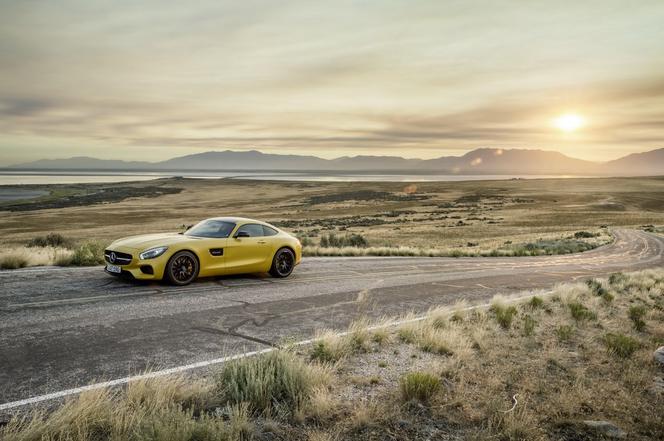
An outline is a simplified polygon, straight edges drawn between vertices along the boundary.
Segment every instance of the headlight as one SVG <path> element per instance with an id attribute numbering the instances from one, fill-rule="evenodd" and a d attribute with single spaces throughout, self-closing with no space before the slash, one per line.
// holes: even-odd
<path id="1" fill-rule="evenodd" d="M 169 248 L 167 247 L 156 247 L 147 250 L 141 253 L 140 254 L 139 256 L 141 260 L 152 259 L 160 256 Z"/>

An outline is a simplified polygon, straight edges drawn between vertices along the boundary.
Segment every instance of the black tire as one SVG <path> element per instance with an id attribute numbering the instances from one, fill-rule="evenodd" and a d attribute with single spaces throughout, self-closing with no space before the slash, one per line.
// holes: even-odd
<path id="1" fill-rule="evenodd" d="M 269 272 L 273 277 L 282 278 L 288 277 L 292 272 L 295 266 L 295 256 L 292 250 L 288 248 L 280 248 L 275 254 L 273 258 L 272 264 L 271 268 Z"/>
<path id="2" fill-rule="evenodd" d="M 196 255 L 189 251 L 179 251 L 170 258 L 167 264 L 165 272 L 167 280 L 172 284 L 179 286 L 187 285 L 197 278 L 199 271 L 199 263 Z"/>

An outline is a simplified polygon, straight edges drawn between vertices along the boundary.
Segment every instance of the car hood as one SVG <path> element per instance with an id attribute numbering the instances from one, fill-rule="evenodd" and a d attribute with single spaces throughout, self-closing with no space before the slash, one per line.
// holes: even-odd
<path id="1" fill-rule="evenodd" d="M 133 236 L 117 240 L 112 243 L 108 248 L 119 247 L 129 248 L 137 250 L 144 250 L 159 246 L 168 246 L 193 240 L 197 240 L 197 238 L 176 233 L 160 233 L 156 234 L 152 234 Z"/>

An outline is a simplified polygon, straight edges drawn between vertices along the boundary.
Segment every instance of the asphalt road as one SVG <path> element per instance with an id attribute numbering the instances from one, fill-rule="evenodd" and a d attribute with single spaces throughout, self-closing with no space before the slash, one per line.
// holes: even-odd
<path id="1" fill-rule="evenodd" d="M 183 288 L 157 284 L 136 284 L 106 275 L 101 268 L 44 268 L 0 272 L 0 404 L 11 402 L 95 382 L 132 375 L 150 369 L 169 368 L 276 345 L 285 338 L 309 338 L 320 328 L 342 329 L 359 316 L 397 316 L 409 311 L 422 312 L 434 305 L 452 304 L 461 299 L 474 301 L 492 298 L 495 294 L 550 287 L 554 284 L 622 271 L 664 266 L 664 238 L 638 231 L 617 230 L 614 244 L 576 255 L 510 258 L 306 258 L 289 279 L 279 280 L 260 275 L 206 279 Z"/>

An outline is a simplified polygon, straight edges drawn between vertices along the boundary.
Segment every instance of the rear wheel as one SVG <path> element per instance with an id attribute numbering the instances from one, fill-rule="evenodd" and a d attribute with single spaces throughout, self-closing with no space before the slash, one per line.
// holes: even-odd
<path id="1" fill-rule="evenodd" d="M 172 284 L 181 286 L 189 284 L 198 276 L 199 270 L 199 263 L 197 258 L 192 252 L 186 251 L 181 251 L 174 254 L 169 261 L 166 268 L 166 274 L 167 278 Z"/>
<path id="2" fill-rule="evenodd" d="M 291 274 L 294 268 L 295 264 L 295 256 L 292 250 L 288 248 L 280 248 L 274 256 L 271 268 L 269 272 L 274 277 L 282 278 L 287 277 Z"/>

